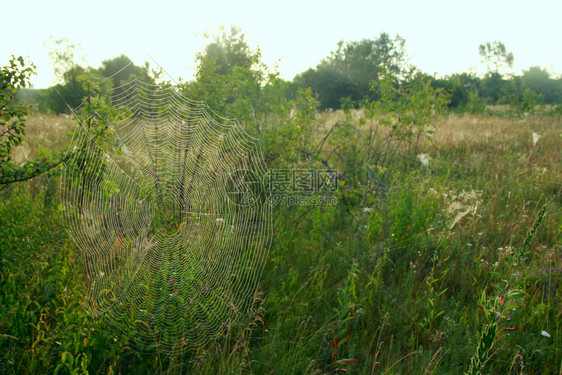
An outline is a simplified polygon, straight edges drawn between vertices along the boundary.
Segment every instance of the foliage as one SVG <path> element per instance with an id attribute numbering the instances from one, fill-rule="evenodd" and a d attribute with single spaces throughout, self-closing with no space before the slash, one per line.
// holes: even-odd
<path id="1" fill-rule="evenodd" d="M 533 92 L 544 98 L 544 103 L 549 104 L 558 103 L 562 102 L 562 86 L 556 80 L 552 79 L 546 69 L 542 69 L 538 66 L 534 66 L 523 72 L 521 79 L 522 87 L 525 91 L 528 89 Z"/>
<path id="2" fill-rule="evenodd" d="M 498 103 L 503 103 L 508 104 L 516 111 L 518 115 L 534 112 L 536 105 L 542 102 L 543 100 L 542 96 L 531 90 L 529 87 L 523 88 L 522 79 L 519 77 L 515 77 L 508 83 L 510 84 L 504 86 L 502 90 L 502 95 L 498 101 Z"/>
<path id="3" fill-rule="evenodd" d="M 18 104 L 13 104 L 17 90 L 23 88 L 28 84 L 29 76 L 35 73 L 35 67 L 31 64 L 26 65 L 26 63 L 22 57 L 17 58 L 12 57 L 10 65 L 0 68 L 0 181 L 0 185 L 3 185 L 25 180 L 32 178 L 53 168 L 58 162 L 45 155 L 35 160 L 28 161 L 23 165 L 17 165 L 12 162 L 12 153 L 14 148 L 22 144 L 25 136 L 25 118 L 29 113 L 29 109 L 26 105 Z"/>
<path id="4" fill-rule="evenodd" d="M 379 89 L 381 93 L 381 100 L 370 103 L 369 109 L 381 115 L 380 123 L 391 128 L 402 136 L 407 137 L 416 136 L 416 151 L 419 137 L 432 132 L 433 121 L 443 113 L 449 101 L 449 96 L 444 90 L 432 87 L 430 79 L 421 74 L 416 74 L 407 80 L 401 80 L 393 74 L 383 73 L 383 78 L 379 80 Z"/>
<path id="5" fill-rule="evenodd" d="M 470 103 L 475 99 L 470 96 L 476 95 L 477 97 L 481 82 L 480 78 L 472 74 L 464 73 L 460 74 L 456 74 L 443 78 L 435 78 L 431 80 L 432 87 L 441 88 L 450 95 L 450 100 L 448 104 L 448 108 L 462 111 L 467 110 L 470 112 L 472 111 L 468 108 L 472 105 Z M 479 102 L 482 99 L 478 98 Z"/>
<path id="6" fill-rule="evenodd" d="M 35 73 L 35 68 L 33 65 L 27 66 L 22 57 L 16 58 L 12 56 L 9 66 L 0 68 L 0 124 L 1 128 L 0 149 L 0 163 L 2 163 L 2 169 L 6 168 L 5 166 L 10 160 L 12 148 L 16 147 L 22 143 L 25 135 L 25 116 L 29 113 L 29 109 L 25 106 L 21 105 L 14 105 L 15 95 L 18 89 L 25 87 L 28 82 L 30 75 Z"/>
<path id="7" fill-rule="evenodd" d="M 251 51 L 240 28 L 236 26 L 232 25 L 230 29 L 230 34 L 227 33 L 223 26 L 221 29 L 221 35 L 214 35 L 211 43 L 206 46 L 203 54 L 199 55 L 198 60 L 205 59 L 213 60 L 216 65 L 217 73 L 223 75 L 227 75 L 233 72 L 235 66 L 244 69 L 248 69 L 257 63 L 256 59 L 260 56 Z"/>
<path id="8" fill-rule="evenodd" d="M 295 78 L 298 87 L 308 87 L 312 88 L 320 103 L 322 109 L 333 108 L 339 108 L 341 97 L 352 97 L 357 100 L 361 100 L 361 95 L 346 76 L 335 67 L 327 64 L 325 65 L 320 65 L 315 69 L 309 69 Z"/>
<path id="9" fill-rule="evenodd" d="M 340 179 L 339 189 L 333 193 L 338 205 L 274 207 L 275 237 L 263 274 L 261 292 L 255 295 L 249 316 L 223 338 L 196 350 L 168 357 L 158 353 L 149 355 L 132 352 L 129 342 L 120 342 L 111 329 L 85 312 L 85 267 L 74 243 L 69 240 L 60 220 L 57 179 L 44 175 L 3 189 L 0 200 L 0 373 L 96 373 L 119 374 L 189 373 L 274 374 L 381 373 L 442 374 L 476 373 L 484 367 L 485 373 L 558 373 L 562 359 L 562 327 L 560 323 L 561 257 L 559 132 L 561 117 L 554 113 L 546 119 L 538 111 L 529 116 L 499 117 L 482 106 L 537 90 L 545 84 L 544 75 L 528 80 L 489 75 L 482 79 L 468 74 L 437 79 L 410 69 L 378 71 L 370 93 L 358 103 L 350 93 L 332 98 L 342 111 L 318 112 L 320 97 L 313 87 L 297 87 L 269 72 L 239 33 L 215 38 L 215 45 L 198 56 L 199 68 L 196 81 L 183 83 L 177 88 L 191 98 L 206 100 L 219 116 L 234 117 L 253 135 L 260 138 L 269 168 L 330 168 Z M 114 113 L 98 81 L 77 79 L 87 97 L 77 115 L 82 125 L 109 147 Z M 50 130 L 57 117 L 37 118 L 38 128 L 17 142 L 25 143 L 31 134 L 38 140 L 52 135 Z M 465 109 L 475 114 L 447 114 L 448 98 L 456 100 L 449 108 Z M 348 51 L 342 45 L 340 60 L 346 62 Z M 551 200 L 547 216 L 541 206 L 545 200 Z M 533 133 L 543 136 L 533 143 Z M 53 156 L 62 150 L 49 150 Z"/>
<path id="10" fill-rule="evenodd" d="M 45 152 L 33 160 L 28 160 L 22 165 L 15 165 L 11 161 L 13 148 L 22 144 L 25 134 L 25 116 L 30 113 L 26 106 L 12 104 L 16 89 L 23 87 L 27 82 L 29 74 L 34 73 L 34 66 L 26 67 L 21 57 L 16 61 L 14 57 L 11 62 L 11 66 L 2 68 L 2 98 L 3 104 L 0 108 L 5 108 L 2 112 L 2 141 L 0 151 L 0 185 L 6 185 L 31 179 L 44 173 L 52 173 L 57 166 L 69 156 L 64 150 L 59 153 Z M 106 103 L 105 99 L 93 95 L 95 91 L 100 92 L 100 86 L 95 84 L 84 77 L 80 75 L 73 84 L 80 84 L 82 89 L 87 93 L 87 98 L 83 99 L 83 104 L 76 114 L 82 125 L 87 125 L 88 130 L 93 134 L 94 138 L 105 139 L 108 132 L 108 125 L 115 117 L 115 113 Z M 76 150 L 79 154 L 82 150 Z M 65 75 L 70 74 L 66 71 Z"/>
<path id="11" fill-rule="evenodd" d="M 512 52 L 508 52 L 506 48 L 504 43 L 497 40 L 493 42 L 487 42 L 479 46 L 479 53 L 487 67 L 489 73 L 499 73 L 500 68 L 507 67 L 511 68 L 513 65 L 514 57 Z"/>
<path id="12" fill-rule="evenodd" d="M 444 112 L 449 102 L 449 95 L 442 88 L 434 88 L 431 84 L 431 80 L 422 74 L 414 72 L 409 72 L 409 77 L 405 80 L 388 69 L 381 74 L 377 84 L 373 83 L 372 88 L 380 91 L 380 100 L 367 101 L 363 104 L 362 109 L 366 116 L 360 121 L 370 125 L 369 133 L 366 137 L 370 151 L 364 164 L 370 169 L 365 175 L 369 176 L 378 175 L 378 181 L 389 166 L 398 159 L 413 161 L 418 153 L 420 141 L 431 134 L 434 130 L 434 123 Z M 378 124 L 389 129 L 385 137 L 376 135 L 378 131 L 374 124 L 375 118 Z"/>
<path id="13" fill-rule="evenodd" d="M 314 69 L 310 69 L 295 79 L 298 85 L 312 88 L 313 92 L 317 95 L 322 109 L 329 108 L 340 108 L 340 98 L 349 97 L 356 106 L 366 98 L 377 99 L 377 92 L 371 89 L 372 82 L 377 81 L 379 74 L 383 68 L 388 70 L 395 74 L 399 74 L 402 70 L 405 58 L 405 52 L 404 48 L 405 40 L 399 36 L 392 38 L 386 33 L 381 33 L 377 39 L 367 39 L 346 43 L 340 41 L 336 49 Z"/>
<path id="14" fill-rule="evenodd" d="M 485 323 L 480 336 L 475 354 L 471 359 L 471 363 L 469 369 L 465 374 L 470 375 L 482 374 L 485 366 L 490 359 L 490 352 L 499 333 L 503 331 L 518 331 L 520 327 L 511 327 L 509 326 L 500 328 L 500 324 L 504 321 L 510 321 L 511 315 L 509 308 L 515 306 L 519 306 L 514 302 L 524 297 L 527 281 L 524 274 L 526 268 L 525 264 L 532 255 L 530 252 L 530 246 L 536 234 L 537 229 L 544 218 L 548 206 L 545 203 L 532 226 L 528 231 L 523 245 L 513 255 L 509 254 L 506 256 L 502 265 L 507 269 L 504 273 L 498 272 L 492 272 L 492 275 L 498 278 L 498 283 L 493 285 L 498 293 L 495 298 L 489 299 L 484 292 L 482 295 L 480 308 L 484 313 L 485 319 Z"/>
<path id="15" fill-rule="evenodd" d="M 147 83 L 154 83 L 157 73 L 151 72 L 147 61 L 143 67 L 135 65 L 127 56 L 123 55 L 110 59 L 104 60 L 99 68 L 84 67 L 72 62 L 64 65 L 69 67 L 61 73 L 62 82 L 46 89 L 42 89 L 33 97 L 35 102 L 37 102 L 39 111 L 46 113 L 52 113 L 56 114 L 69 113 L 77 109 L 90 94 L 89 89 L 83 85 L 85 81 L 96 82 L 99 94 L 104 96 L 110 88 L 115 88 L 116 93 L 120 92 L 119 88 L 122 84 L 134 79 Z M 55 65 L 55 70 L 61 69 Z"/>
<path id="16" fill-rule="evenodd" d="M 497 104 L 501 97 L 502 93 L 502 89 L 505 85 L 505 81 L 499 73 L 494 72 L 486 75 L 482 81 L 480 87 L 479 94 L 483 99 L 484 97 L 487 104 Z"/>
<path id="17" fill-rule="evenodd" d="M 118 94 L 121 93 L 120 87 L 125 83 L 135 79 L 145 83 L 154 83 L 154 76 L 151 75 L 150 68 L 148 62 L 145 62 L 145 65 L 141 67 L 134 64 L 130 58 L 123 54 L 111 59 L 104 60 L 101 66 L 97 69 L 97 73 L 102 81 L 108 81 L 103 83 L 106 88 L 114 88 L 114 94 Z"/>
<path id="18" fill-rule="evenodd" d="M 83 57 L 78 57 L 77 53 L 82 47 L 78 44 L 71 43 L 68 38 L 55 39 L 51 36 L 45 41 L 44 46 L 49 49 L 49 57 L 53 66 L 56 83 L 66 82 L 65 73 L 79 66 L 76 60 L 83 60 Z"/>
<path id="19" fill-rule="evenodd" d="M 266 66 L 261 63 L 261 54 L 259 50 L 252 51 L 244 40 L 244 36 L 239 29 L 233 27 L 229 36 L 225 33 L 208 46 L 203 53 L 197 55 L 198 68 L 195 81 L 179 84 L 180 92 L 190 99 L 205 101 L 214 112 L 226 118 L 235 118 L 251 133 L 259 133 L 264 131 L 269 113 L 264 108 L 268 108 L 277 115 L 281 115 L 279 110 L 271 107 L 284 106 L 283 93 L 279 89 L 283 84 L 275 73 L 269 73 Z M 280 97 L 273 96 L 273 92 Z"/>
<path id="20" fill-rule="evenodd" d="M 485 109 L 485 105 L 481 98 L 479 97 L 477 92 L 472 90 L 469 94 L 469 99 L 465 106 L 465 110 L 470 113 L 475 114 L 479 114 L 483 113 Z"/>
<path id="21" fill-rule="evenodd" d="M 46 89 L 40 90 L 36 98 L 39 110 L 45 113 L 52 113 L 56 114 L 69 113 L 80 105 L 88 93 L 83 86 L 83 80 L 93 76 L 93 72 L 80 66 L 75 66 L 64 72 L 64 83 L 53 86 Z"/>

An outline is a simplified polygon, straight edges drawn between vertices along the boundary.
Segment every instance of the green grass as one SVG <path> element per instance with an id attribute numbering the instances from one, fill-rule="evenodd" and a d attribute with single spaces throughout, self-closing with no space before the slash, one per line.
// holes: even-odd
<path id="1" fill-rule="evenodd" d="M 526 267 L 517 270 L 525 281 L 522 297 L 509 301 L 504 309 L 508 314 L 497 321 L 499 327 L 520 328 L 498 332 L 484 374 L 560 374 L 562 370 L 562 287 L 560 142 L 562 136 L 561 117 L 529 117 L 522 119 L 487 116 L 451 115 L 436 125 L 436 134 L 419 150 L 430 157 L 429 166 L 389 164 L 386 196 L 372 195 L 366 201 L 346 184 L 337 194 L 339 206 L 278 208 L 274 215 L 276 235 L 263 274 L 262 285 L 250 313 L 222 339 L 197 350 L 174 356 L 136 354 L 127 344 L 116 339 L 110 328 L 84 313 L 86 286 L 83 261 L 60 223 L 58 209 L 58 181 L 54 178 L 41 178 L 2 190 L 0 213 L 1 234 L 0 323 L 0 373 L 150 373 L 170 371 L 187 373 L 330 374 L 345 368 L 349 374 L 459 374 L 468 370 L 487 319 L 480 307 L 483 292 L 490 300 L 500 297 L 493 285 L 502 282 L 497 275 L 510 273 L 505 260 L 523 246 L 528 231 L 545 203 L 551 203 L 530 245 Z M 33 117 L 28 123 L 27 156 L 39 151 L 39 147 L 61 150 L 70 125 L 64 117 Z M 320 115 L 317 138 L 330 129 L 324 124 L 337 113 Z M 543 135 L 534 146 L 531 133 Z"/>

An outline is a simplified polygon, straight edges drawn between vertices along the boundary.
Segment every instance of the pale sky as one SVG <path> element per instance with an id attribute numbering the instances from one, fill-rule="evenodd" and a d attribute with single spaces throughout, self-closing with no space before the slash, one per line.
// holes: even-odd
<path id="1" fill-rule="evenodd" d="M 17 1 L 1 0 L 3 37 L 0 43 L 0 65 L 7 65 L 11 54 L 27 56 L 37 65 L 38 74 L 31 82 L 38 88 L 50 86 L 54 79 L 47 48 L 42 45 L 48 37 L 69 38 L 71 43 L 81 44 L 87 65 L 98 67 L 103 60 L 125 53 L 139 66 L 148 61 L 155 67 L 153 59 L 166 70 L 173 80 L 191 79 L 195 71 L 195 55 L 209 42 L 201 36 L 207 30 L 215 30 L 219 24 L 240 26 L 252 48 L 260 47 L 265 63 L 272 67 L 277 61 L 281 76 L 287 80 L 315 65 L 334 50 L 339 40 L 354 41 L 365 38 L 376 39 L 383 30 L 393 36 L 397 34 L 406 39 L 406 49 L 411 63 L 425 72 L 443 74 L 484 69 L 478 51 L 479 44 L 500 39 L 515 56 L 513 73 L 520 74 L 522 70 L 537 65 L 562 74 L 562 0 L 520 0 L 473 0 L 469 1 L 439 0 L 395 0 L 379 1 L 343 0 L 289 0 L 272 2 L 255 0 L 143 1 L 98 0 L 89 2 L 67 1 Z"/>

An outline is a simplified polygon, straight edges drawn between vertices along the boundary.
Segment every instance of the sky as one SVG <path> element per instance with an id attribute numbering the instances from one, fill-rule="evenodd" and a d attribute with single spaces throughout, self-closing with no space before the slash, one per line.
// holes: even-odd
<path id="1" fill-rule="evenodd" d="M 11 55 L 28 57 L 37 67 L 37 75 L 31 81 L 35 88 L 49 87 L 54 81 L 53 68 L 48 56 L 49 50 L 44 44 L 49 37 L 68 39 L 82 48 L 77 55 L 85 57 L 79 64 L 98 67 L 103 60 L 125 53 L 139 66 L 148 61 L 152 67 L 161 66 L 172 81 L 192 79 L 196 69 L 195 57 L 210 41 L 202 36 L 207 32 L 217 32 L 219 25 L 238 25 L 242 30 L 250 46 L 262 50 L 262 60 L 272 68 L 276 66 L 283 78 L 290 80 L 297 74 L 315 66 L 337 48 L 338 40 L 351 41 L 377 38 L 382 31 L 405 38 L 409 62 L 427 73 L 442 75 L 470 71 L 482 73 L 485 69 L 478 52 L 478 45 L 500 39 L 515 56 L 513 73 L 518 74 L 532 66 L 540 66 L 554 73 L 562 73 L 562 21 L 562 1 L 558 0 L 473 0 L 469 1 L 443 0 L 389 0 L 385 1 L 339 0 L 297 0 L 269 1 L 265 0 L 133 1 L 100 0 L 84 2 L 55 0 L 51 1 L 1 0 L 3 33 L 0 43 L 0 66 L 7 65 Z"/>

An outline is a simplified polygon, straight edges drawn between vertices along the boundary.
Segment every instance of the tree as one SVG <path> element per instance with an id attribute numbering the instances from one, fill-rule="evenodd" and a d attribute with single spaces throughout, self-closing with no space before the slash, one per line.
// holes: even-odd
<path id="1" fill-rule="evenodd" d="M 513 67 L 514 57 L 512 52 L 507 52 L 507 50 L 504 43 L 497 40 L 493 42 L 487 42 L 479 46 L 479 53 L 482 58 L 482 62 L 486 64 L 488 73 L 499 73 L 500 68 L 510 67 L 509 68 Z"/>
<path id="2" fill-rule="evenodd" d="M 502 88 L 502 95 L 499 101 L 500 104 L 508 104 L 520 115 L 534 111 L 536 104 L 543 103 L 543 97 L 528 87 L 524 87 L 523 81 L 521 77 L 517 76 L 509 80 Z"/>
<path id="3" fill-rule="evenodd" d="M 117 94 L 121 92 L 120 87 L 121 85 L 134 79 L 148 83 L 154 83 L 154 79 L 150 74 L 150 70 L 149 63 L 146 61 L 144 66 L 138 66 L 134 64 L 131 59 L 124 54 L 114 58 L 103 60 L 101 67 L 97 71 L 100 77 L 109 81 L 107 85 L 115 89 L 114 93 Z"/>
<path id="4" fill-rule="evenodd" d="M 341 40 L 338 44 L 338 48 L 327 60 L 347 74 L 357 83 L 369 85 L 372 80 L 376 78 L 382 67 L 393 73 L 398 73 L 401 71 L 405 57 L 405 49 L 404 51 L 405 40 L 398 35 L 393 40 L 388 34 L 383 32 L 377 39 L 364 39 L 360 41 L 345 43 Z"/>
<path id="5" fill-rule="evenodd" d="M 12 57 L 8 66 L 0 67 L 0 185 L 6 185 L 31 179 L 37 176 L 53 170 L 61 163 L 74 153 L 84 153 L 84 150 L 74 150 L 70 153 L 62 152 L 54 156 L 44 155 L 33 160 L 27 161 L 22 165 L 13 164 L 12 157 L 13 149 L 22 144 L 25 137 L 25 118 L 30 112 L 27 106 L 15 103 L 17 91 L 22 89 L 28 85 L 30 75 L 35 74 L 35 66 L 30 63 L 26 63 L 22 57 Z M 107 104 L 105 98 L 95 94 L 100 92 L 100 87 L 94 82 L 90 81 L 85 77 L 80 77 L 76 83 L 81 85 L 88 98 L 77 114 L 80 124 L 87 127 L 88 131 L 97 139 L 102 142 L 107 140 L 109 122 L 116 118 L 116 111 Z M 82 68 L 78 66 L 70 70 Z M 65 79 L 73 80 L 65 76 Z M 96 116 L 92 116 L 95 112 Z"/>
<path id="6" fill-rule="evenodd" d="M 557 85 L 555 80 L 552 80 L 549 73 L 538 66 L 530 67 L 528 70 L 524 71 L 522 77 L 521 76 L 523 86 L 533 91 L 542 96 L 546 104 L 553 104 L 562 102 L 562 88 L 559 84 Z"/>
<path id="7" fill-rule="evenodd" d="M 54 71 L 56 83 L 62 83 L 66 80 L 64 77 L 65 73 L 78 65 L 76 61 L 77 57 L 77 53 L 81 48 L 80 44 L 72 44 L 68 38 L 55 39 L 51 36 L 43 43 L 49 50 L 49 55 Z M 78 57 L 78 59 L 84 62 L 84 57 Z"/>
<path id="8" fill-rule="evenodd" d="M 29 113 L 29 108 L 20 104 L 15 104 L 15 99 L 17 91 L 25 87 L 29 84 L 29 77 L 35 73 L 35 66 L 31 63 L 26 63 L 22 57 L 15 58 L 13 55 L 8 66 L 0 67 L 0 184 L 4 185 L 19 181 L 30 179 L 54 167 L 54 162 L 45 158 L 27 162 L 23 166 L 15 165 L 12 160 L 12 152 L 14 148 L 22 144 L 25 136 L 25 118 Z"/>
<path id="9" fill-rule="evenodd" d="M 320 62 L 315 69 L 310 70 L 296 77 L 295 81 L 300 83 L 301 87 L 311 87 L 319 99 L 321 108 L 339 108 L 341 99 L 348 96 L 356 107 L 365 99 L 376 99 L 380 93 L 371 89 L 372 82 L 378 80 L 379 74 L 383 68 L 397 74 L 402 72 L 405 59 L 404 39 L 399 36 L 392 38 L 386 33 L 381 33 L 377 39 L 366 39 L 346 43 L 340 40 L 336 50 L 332 52 L 330 56 Z"/>
<path id="10" fill-rule="evenodd" d="M 78 60 L 84 61 L 84 57 L 77 57 L 77 53 L 82 47 L 78 44 L 74 44 L 67 38 L 54 39 L 52 36 L 45 41 L 44 45 L 49 48 L 49 55 L 54 72 L 56 84 L 46 89 L 39 90 L 36 99 L 40 112 L 51 112 L 57 114 L 70 112 L 70 108 L 75 108 L 80 105 L 87 92 L 83 87 L 83 80 L 85 76 L 92 76 L 94 73 L 91 68 L 84 68 L 75 61 Z"/>
<path id="11" fill-rule="evenodd" d="M 507 81 L 503 79 L 500 73 L 494 72 L 490 72 L 483 78 L 480 86 L 479 95 L 486 103 L 491 105 L 498 104 L 499 99 L 502 95 L 502 91 Z"/>
<path id="12" fill-rule="evenodd" d="M 252 51 L 246 42 L 244 36 L 237 27 L 233 26 L 229 35 L 223 31 L 221 36 L 215 37 L 213 42 L 207 46 L 203 52 L 197 55 L 198 69 L 197 67 L 196 81 L 180 84 L 180 88 L 183 94 L 192 99 L 205 101 L 213 111 L 228 118 L 235 118 L 243 124 L 259 126 L 258 114 L 263 113 L 264 104 L 263 89 L 275 75 L 268 75 L 265 67 L 261 62 L 261 55 L 259 50 Z"/>
<path id="13" fill-rule="evenodd" d="M 468 107 L 473 105 L 474 100 L 479 95 L 477 95 L 481 82 L 479 77 L 466 73 L 462 73 L 460 74 L 454 74 L 448 77 L 441 79 L 431 79 L 431 85 L 435 88 L 442 88 L 450 93 L 450 97 L 449 108 L 464 110 L 468 109 Z"/>
<path id="14" fill-rule="evenodd" d="M 76 65 L 64 72 L 63 77 L 64 83 L 53 86 L 46 89 L 40 90 L 37 99 L 40 111 L 45 112 L 51 112 L 57 114 L 68 113 L 73 109 L 79 106 L 82 102 L 84 97 L 88 96 L 88 91 L 83 85 L 84 79 L 89 76 L 93 76 L 94 72 L 88 68 L 84 68 L 80 65 Z"/>
<path id="15" fill-rule="evenodd" d="M 148 83 L 154 83 L 154 78 L 150 73 L 150 69 L 147 61 L 144 66 L 138 66 L 134 64 L 130 58 L 123 54 L 117 57 L 104 60 L 101 66 L 97 69 L 86 67 L 77 64 L 65 65 L 70 66 L 62 75 L 62 82 L 56 85 L 40 91 L 36 100 L 38 102 L 40 111 L 45 112 L 51 112 L 56 114 L 67 113 L 76 108 L 83 102 L 84 98 L 90 95 L 89 89 L 84 83 L 87 81 L 97 82 L 99 86 L 99 93 L 103 96 L 111 87 L 115 88 L 113 93 L 117 94 L 121 92 L 119 87 L 126 82 L 135 79 Z"/>
<path id="16" fill-rule="evenodd" d="M 319 101 L 321 109 L 334 108 L 340 108 L 340 98 L 347 97 L 356 102 L 360 100 L 363 96 L 362 94 L 347 76 L 331 64 L 318 65 L 316 69 L 309 69 L 295 78 L 296 85 L 300 88 L 312 88 Z"/>
<path id="17" fill-rule="evenodd" d="M 1 128 L 0 149 L 0 163 L 2 163 L 2 169 L 6 169 L 6 163 L 9 163 L 11 159 L 11 149 L 21 144 L 25 135 L 25 116 L 30 112 L 26 106 L 14 104 L 16 98 L 17 90 L 25 87 L 29 82 L 29 76 L 35 73 L 35 66 L 31 64 L 27 66 L 22 57 L 15 58 L 13 55 L 10 61 L 10 65 L 0 68 L 0 124 Z"/>
<path id="18" fill-rule="evenodd" d="M 217 37 L 197 56 L 198 67 L 195 81 L 181 83 L 178 88 L 182 94 L 191 99 L 205 101 L 213 112 L 229 119 L 236 119 L 250 135 L 260 138 L 267 161 L 278 167 L 292 165 L 303 160 L 304 153 L 298 148 L 306 148 L 310 145 L 312 126 L 316 113 L 317 103 L 310 90 L 292 85 L 280 78 L 278 72 L 271 72 L 266 65 L 262 63 L 259 50 L 251 50 L 238 28 L 233 27 L 230 34 L 223 33 Z"/>
<path id="19" fill-rule="evenodd" d="M 235 66 L 245 69 L 251 68 L 259 59 L 259 51 L 253 53 L 245 40 L 245 36 L 237 25 L 231 25 L 229 35 L 223 27 L 220 28 L 221 34 L 212 37 L 213 42 L 206 46 L 204 53 L 199 56 L 198 59 L 202 57 L 213 60 L 216 65 L 216 70 L 218 74 L 226 75 L 232 73 Z M 206 37 L 211 38 L 207 33 Z"/>

